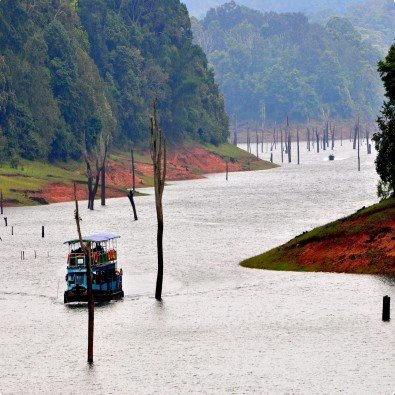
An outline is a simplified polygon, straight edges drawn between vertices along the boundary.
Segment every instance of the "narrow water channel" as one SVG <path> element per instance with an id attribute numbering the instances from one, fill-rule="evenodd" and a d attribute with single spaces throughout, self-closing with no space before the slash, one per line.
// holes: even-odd
<path id="1" fill-rule="evenodd" d="M 82 202 L 82 226 L 85 234 L 105 231 L 119 233 L 119 262 L 123 268 L 125 297 L 124 301 L 96 306 L 95 363 L 89 368 L 86 363 L 87 309 L 83 306 L 64 306 L 63 299 L 67 249 L 62 242 L 76 235 L 72 203 L 38 207 L 6 208 L 9 227 L 0 226 L 0 393 L 100 393 L 119 394 L 142 393 L 220 393 L 319 394 L 326 393 L 391 394 L 395 389 L 395 331 L 393 323 L 381 323 L 382 295 L 394 294 L 395 281 L 376 276 L 258 271 L 240 268 L 239 261 L 285 242 L 304 231 L 346 215 L 377 201 L 374 156 L 362 153 L 362 170 L 358 173 L 355 153 L 347 143 L 335 150 L 336 159 L 332 162 L 327 161 L 328 151 L 318 154 L 302 150 L 301 165 L 290 164 L 268 171 L 231 173 L 227 182 L 223 173 L 195 181 L 172 182 L 165 190 L 165 270 L 163 304 L 153 298 L 156 275 L 156 221 L 153 195 L 137 198 L 139 221 L 134 222 L 128 198 L 108 200 L 108 206 L 89 213 Z M 41 225 L 46 229 L 46 238 L 41 238 Z M 27 260 L 21 261 L 20 253 L 23 249 Z"/>

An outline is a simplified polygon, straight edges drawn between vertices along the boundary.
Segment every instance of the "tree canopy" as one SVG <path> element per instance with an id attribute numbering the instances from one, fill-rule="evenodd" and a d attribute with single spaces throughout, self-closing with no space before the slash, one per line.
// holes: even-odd
<path id="1" fill-rule="evenodd" d="M 382 107 L 381 115 L 378 119 L 378 125 L 381 131 L 374 135 L 374 139 L 378 153 L 376 160 L 376 168 L 381 179 L 379 183 L 378 190 L 379 196 L 384 198 L 395 194 L 395 42 L 390 48 L 388 53 L 384 60 L 380 61 L 378 65 L 378 69 L 386 91 L 385 95 L 387 99 Z"/>
<path id="2" fill-rule="evenodd" d="M 131 139 L 134 143 L 146 143 L 150 103 L 156 97 L 161 111 L 161 125 L 170 143 L 176 143 L 186 138 L 215 143 L 224 142 L 228 135 L 228 120 L 224 110 L 224 102 L 202 50 L 193 43 L 190 22 L 186 8 L 177 0 L 64 0 L 2 0 L 0 7 L 0 160 L 22 157 L 30 159 L 68 160 L 81 158 L 82 149 L 91 150 L 101 133 L 111 134 L 113 143 L 120 146 Z"/>
<path id="3" fill-rule="evenodd" d="M 196 40 L 204 49 L 216 72 L 218 82 L 224 93 L 227 110 L 230 115 L 235 114 L 242 120 L 252 120 L 258 118 L 264 104 L 268 119 L 274 121 L 283 121 L 288 114 L 293 120 L 304 120 L 308 118 L 321 118 L 323 111 L 329 111 L 332 117 L 351 118 L 357 110 L 373 120 L 382 99 L 382 92 L 375 68 L 381 53 L 363 42 L 361 36 L 347 19 L 339 17 L 331 18 L 325 26 L 309 23 L 307 17 L 300 13 L 279 14 L 271 12 L 265 14 L 236 4 L 232 1 L 216 9 L 211 9 L 202 21 L 194 20 L 193 27 Z"/>

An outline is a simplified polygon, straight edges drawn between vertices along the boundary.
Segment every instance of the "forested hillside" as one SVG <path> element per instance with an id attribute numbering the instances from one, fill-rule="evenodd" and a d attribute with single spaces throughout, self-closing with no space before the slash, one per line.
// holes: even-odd
<path id="1" fill-rule="evenodd" d="M 113 144 L 120 146 L 131 139 L 136 144 L 148 138 L 148 117 L 152 99 L 158 98 L 162 126 L 168 139 L 175 143 L 186 137 L 206 142 L 217 143 L 225 141 L 228 134 L 228 121 L 224 111 L 223 100 L 215 83 L 213 73 L 207 67 L 207 60 L 201 49 L 192 43 L 192 36 L 187 9 L 177 0 L 147 1 L 123 0 L 1 0 L 0 5 L 0 159 L 16 161 L 18 157 L 34 159 L 66 160 L 80 158 L 83 143 L 89 150 L 103 131 L 112 136 Z"/>
<path id="2" fill-rule="evenodd" d="M 194 20 L 194 32 L 196 40 L 204 49 L 215 69 L 218 81 L 224 93 L 227 110 L 230 115 L 237 114 L 240 120 L 251 120 L 259 118 L 262 106 L 266 106 L 266 118 L 272 121 L 283 121 L 288 114 L 292 120 L 303 120 L 322 117 L 323 111 L 329 111 L 331 117 L 352 118 L 358 110 L 364 117 L 375 118 L 382 102 L 381 84 L 376 70 L 380 52 L 363 42 L 360 35 L 348 20 L 340 17 L 331 18 L 325 26 L 309 23 L 307 17 L 300 13 L 279 14 L 271 12 L 265 14 L 230 2 L 216 9 L 210 10 L 203 21 Z"/>
<path id="3" fill-rule="evenodd" d="M 385 54 L 395 38 L 395 2 L 392 0 L 369 0 L 361 4 L 356 4 L 348 8 L 346 16 L 358 30 L 364 38 L 373 45 L 378 47 Z"/>
<path id="4" fill-rule="evenodd" d="M 282 12 L 302 12 L 308 15 L 320 12 L 330 13 L 339 13 L 343 14 L 349 5 L 361 3 L 365 0 L 238 0 L 239 4 L 265 12 L 269 11 Z M 203 17 L 210 8 L 219 6 L 224 4 L 225 0 L 183 0 L 192 15 L 198 17 Z"/>

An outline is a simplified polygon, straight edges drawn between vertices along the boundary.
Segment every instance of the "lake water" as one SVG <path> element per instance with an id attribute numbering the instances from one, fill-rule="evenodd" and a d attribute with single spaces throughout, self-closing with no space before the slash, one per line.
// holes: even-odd
<path id="1" fill-rule="evenodd" d="M 227 182 L 224 174 L 209 175 L 205 180 L 173 182 L 165 190 L 164 201 L 165 223 L 165 269 L 163 303 L 153 299 L 156 277 L 156 221 L 153 195 L 136 199 L 140 221 L 134 222 L 128 198 L 108 200 L 108 206 L 89 212 L 81 202 L 82 229 L 85 234 L 108 231 L 120 233 L 119 260 L 124 272 L 125 300 L 97 306 L 95 310 L 95 363 L 91 367 L 86 364 L 87 329 L 87 310 L 85 306 L 63 305 L 66 247 L 62 242 L 76 235 L 72 203 L 29 208 L 6 208 L 9 227 L 0 224 L 0 393 L 73 393 L 146 394 L 202 393 L 323 394 L 392 394 L 395 390 L 395 324 L 381 322 L 382 296 L 388 294 L 394 296 L 395 281 L 378 276 L 260 271 L 241 268 L 238 264 L 241 260 L 274 247 L 307 230 L 351 213 L 363 206 L 377 202 L 374 157 L 362 151 L 361 172 L 357 172 L 355 153 L 348 142 L 342 147 L 336 147 L 334 163 L 327 160 L 328 152 L 301 152 L 301 165 L 292 164 L 268 171 L 231 173 Z M 41 225 L 45 225 L 46 237 L 41 239 Z M 25 250 L 26 260 L 21 261 L 20 251 Z M 276 150 L 275 161 L 280 159 Z"/>

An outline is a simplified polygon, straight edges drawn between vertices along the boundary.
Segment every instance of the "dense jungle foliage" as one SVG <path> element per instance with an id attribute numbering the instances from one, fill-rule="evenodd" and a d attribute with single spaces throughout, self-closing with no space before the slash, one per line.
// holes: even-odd
<path id="1" fill-rule="evenodd" d="M 300 13 L 291 13 L 279 14 L 271 12 L 265 14 L 230 2 L 216 9 L 211 9 L 203 21 L 194 20 L 193 27 L 196 40 L 204 49 L 217 74 L 217 80 L 224 94 L 228 114 L 232 115 L 237 114 L 240 121 L 259 119 L 262 107 L 265 106 L 267 119 L 274 121 L 283 121 L 287 115 L 294 120 L 304 120 L 308 118 L 321 118 L 324 111 L 334 118 L 350 119 L 359 111 L 366 118 L 374 119 L 382 102 L 382 85 L 375 69 L 381 53 L 362 41 L 361 36 L 347 19 L 339 17 L 331 18 L 325 26 L 309 23 L 307 17 Z"/>
<path id="2" fill-rule="evenodd" d="M 135 143 L 144 143 L 148 138 L 148 120 L 151 103 L 154 98 L 158 99 L 161 118 L 160 123 L 168 140 L 173 143 L 189 138 L 216 144 L 226 140 L 228 133 L 228 122 L 224 109 L 223 99 L 214 80 L 213 72 L 208 69 L 206 57 L 200 48 L 193 44 L 189 17 L 186 8 L 177 0 L 51 0 L 1 0 L 0 5 L 0 159 L 16 161 L 19 156 L 29 159 L 67 160 L 80 158 L 82 143 L 88 151 L 97 141 L 101 133 L 111 134 L 114 144 L 119 146 L 131 140 Z"/>

